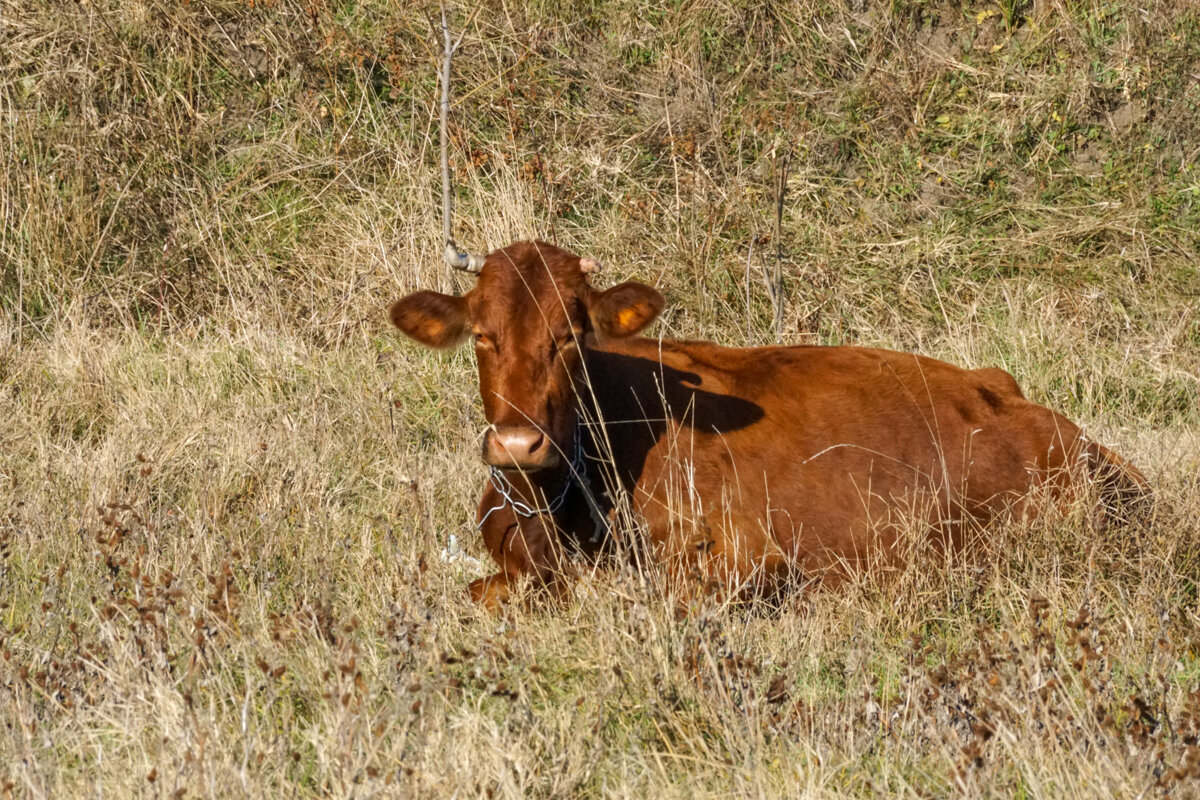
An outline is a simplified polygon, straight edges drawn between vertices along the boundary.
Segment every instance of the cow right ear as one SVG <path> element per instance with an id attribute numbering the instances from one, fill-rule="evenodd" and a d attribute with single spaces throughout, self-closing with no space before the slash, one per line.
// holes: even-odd
<path id="1" fill-rule="evenodd" d="M 462 342 L 468 331 L 468 309 L 466 299 L 430 291 L 421 291 L 409 295 L 397 301 L 390 307 L 389 314 L 392 323 L 408 336 L 420 343 L 432 348 L 450 348 Z"/>

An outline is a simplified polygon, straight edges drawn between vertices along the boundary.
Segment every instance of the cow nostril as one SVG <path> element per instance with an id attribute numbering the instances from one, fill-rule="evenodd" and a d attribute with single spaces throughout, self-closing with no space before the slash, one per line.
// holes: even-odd
<path id="1" fill-rule="evenodd" d="M 551 465 L 556 461 L 552 439 L 540 430 L 532 427 L 498 425 L 489 430 L 485 435 L 483 445 L 483 460 L 491 465 L 506 468 L 540 469 Z"/>

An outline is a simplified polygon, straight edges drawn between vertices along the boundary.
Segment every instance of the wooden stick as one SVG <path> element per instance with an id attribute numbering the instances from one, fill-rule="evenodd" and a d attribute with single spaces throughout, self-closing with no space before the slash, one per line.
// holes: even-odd
<path id="1" fill-rule="evenodd" d="M 785 152 L 782 169 L 779 173 L 779 183 L 777 195 L 775 234 L 776 252 L 775 275 L 775 319 L 776 343 L 781 342 L 782 336 L 783 312 L 782 239 L 782 215 L 787 186 L 787 179 L 791 152 L 789 147 Z"/>
<path id="2" fill-rule="evenodd" d="M 444 241 L 448 244 L 453 242 L 451 231 L 452 205 L 450 176 L 448 160 L 448 139 L 447 124 L 450 102 L 450 87 L 451 61 L 455 46 L 451 41 L 447 20 L 445 3 L 441 2 L 441 23 L 444 47 L 441 82 L 440 128 L 443 207 L 443 223 Z"/>
<path id="3" fill-rule="evenodd" d="M 747 346 L 750 344 L 751 334 L 751 299 L 750 280 L 751 265 L 754 247 L 758 240 L 758 234 L 754 233 L 750 241 L 745 270 L 745 287 Z"/>

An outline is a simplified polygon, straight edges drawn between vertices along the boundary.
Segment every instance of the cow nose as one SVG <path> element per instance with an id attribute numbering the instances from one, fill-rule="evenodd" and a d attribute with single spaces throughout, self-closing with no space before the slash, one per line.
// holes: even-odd
<path id="1" fill-rule="evenodd" d="M 503 469 L 540 470 L 556 466 L 559 462 L 559 455 L 550 438 L 538 429 L 528 426 L 512 426 L 496 425 L 487 431 L 484 438 L 482 455 L 485 462 L 491 466 Z"/>

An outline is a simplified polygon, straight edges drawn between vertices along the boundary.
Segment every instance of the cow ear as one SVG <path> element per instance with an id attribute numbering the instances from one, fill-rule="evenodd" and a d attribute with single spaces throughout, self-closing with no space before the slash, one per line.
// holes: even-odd
<path id="1" fill-rule="evenodd" d="M 390 308 L 389 313 L 392 323 L 409 337 L 431 348 L 447 348 L 457 345 L 466 337 L 468 326 L 467 299 L 428 291 L 421 291 L 409 295 L 395 302 Z"/>
<path id="2" fill-rule="evenodd" d="M 589 315 L 593 326 L 603 337 L 620 338 L 635 334 L 651 323 L 659 314 L 665 305 L 665 299 L 658 291 L 646 285 L 634 282 L 626 282 L 592 296 L 589 305 Z"/>

